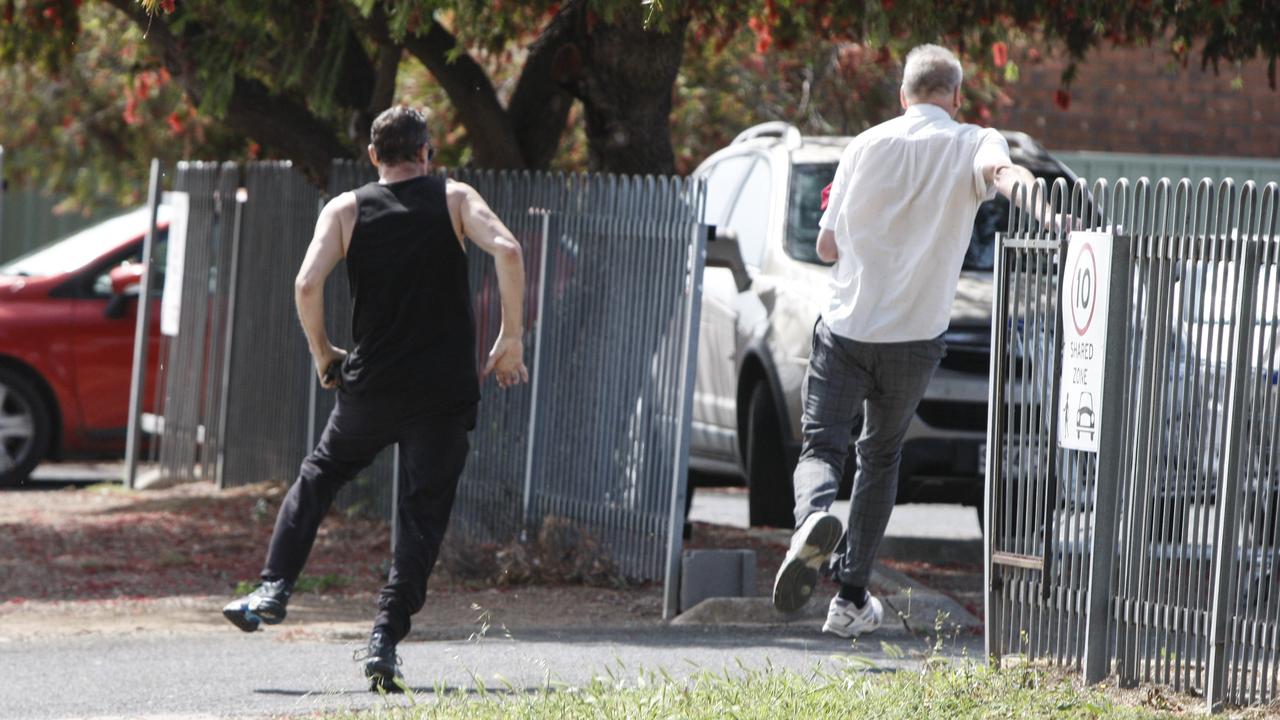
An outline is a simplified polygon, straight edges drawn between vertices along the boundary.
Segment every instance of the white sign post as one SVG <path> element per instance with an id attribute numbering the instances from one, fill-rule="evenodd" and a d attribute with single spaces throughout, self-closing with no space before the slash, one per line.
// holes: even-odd
<path id="1" fill-rule="evenodd" d="M 1098 453 L 1102 418 L 1103 389 L 1112 253 L 1112 237 L 1110 233 L 1076 231 L 1070 234 L 1067 251 L 1062 303 L 1064 337 L 1059 402 L 1058 444 L 1063 448 Z"/>
<path id="2" fill-rule="evenodd" d="M 160 328 L 162 334 L 171 337 L 177 336 L 179 332 L 183 278 L 185 262 L 185 245 L 189 212 L 189 195 L 185 192 L 169 192 L 164 194 L 164 203 L 170 207 L 166 254 L 165 285 L 162 292 L 160 315 Z"/>

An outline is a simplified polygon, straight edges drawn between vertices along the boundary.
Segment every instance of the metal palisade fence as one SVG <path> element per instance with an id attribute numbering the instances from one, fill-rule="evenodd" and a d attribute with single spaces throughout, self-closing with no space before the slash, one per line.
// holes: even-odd
<path id="1" fill-rule="evenodd" d="M 1096 384 L 1098 417 L 1063 388 L 1081 378 L 1064 373 L 1080 353 L 1062 316 L 1083 291 L 1066 267 L 1071 244 L 1089 241 L 1016 210 L 999 245 L 995 277 L 987 499 L 987 649 L 992 658 L 1015 654 L 1077 667 L 1094 683 L 1114 672 L 1123 686 L 1147 681 L 1206 696 L 1209 707 L 1271 702 L 1280 688 L 1280 430 L 1280 195 L 1277 185 L 1141 181 L 1028 187 L 1035 217 L 1071 215 L 1078 228 L 1111 235 L 1103 378 Z M 1096 449 L 1072 449 L 1059 443 L 1063 423 L 1099 431 Z"/>
<path id="2" fill-rule="evenodd" d="M 683 518 L 692 390 L 705 237 L 702 183 L 687 179 L 462 170 L 449 175 L 478 189 L 524 247 L 527 277 L 525 354 L 533 382 L 507 391 L 485 382 L 469 463 L 461 481 L 450 534 L 455 541 L 500 544 L 535 535 L 549 518 L 570 526 L 628 578 L 668 581 L 668 612 L 673 612 Z M 163 434 L 148 447 L 163 474 L 177 478 L 214 478 L 223 486 L 292 480 L 305 453 L 313 446 L 333 404 L 332 394 L 319 388 L 293 306 L 293 281 L 325 199 L 377 178 L 366 164 L 336 162 L 324 195 L 286 163 L 180 164 L 173 188 L 190 194 L 179 333 L 163 342 L 159 377 L 140 380 L 158 384 L 162 419 L 149 424 Z M 395 519 L 398 461 L 390 447 L 339 495 L 338 507 Z M 478 333 L 477 364 L 482 364 L 500 328 L 501 307 L 493 261 L 468 243 L 470 281 Z M 350 344 L 350 300 L 345 267 L 339 263 L 326 286 L 326 318 L 335 344 Z"/>

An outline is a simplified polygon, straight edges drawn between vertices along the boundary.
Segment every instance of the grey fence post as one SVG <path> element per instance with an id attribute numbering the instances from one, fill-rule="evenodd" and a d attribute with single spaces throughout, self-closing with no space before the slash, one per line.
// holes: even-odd
<path id="1" fill-rule="evenodd" d="M 1217 530 L 1212 587 L 1213 592 L 1206 700 L 1210 712 L 1219 712 L 1222 708 L 1225 694 L 1227 654 L 1226 644 L 1231 622 L 1236 589 L 1237 507 L 1242 473 L 1243 451 L 1247 438 L 1245 431 L 1245 391 L 1250 369 L 1250 346 L 1252 339 L 1257 272 L 1259 263 L 1257 243 L 1241 237 L 1240 267 L 1235 288 L 1231 365 L 1230 370 L 1231 385 L 1229 394 L 1225 445 L 1226 455 L 1224 467 L 1217 489 Z"/>
<path id="2" fill-rule="evenodd" d="M 224 471 L 226 454 L 226 432 L 228 416 L 228 405 L 232 368 L 233 351 L 239 260 L 245 204 L 248 200 L 247 191 L 242 187 L 237 189 L 235 196 L 235 206 L 230 265 L 227 280 L 228 293 L 220 384 L 220 395 L 218 425 L 218 443 L 215 474 L 218 488 L 225 489 Z"/>
<path id="3" fill-rule="evenodd" d="M 680 433 L 676 449 L 676 460 L 672 487 L 669 520 L 668 554 L 664 582 L 664 619 L 670 620 L 678 613 L 683 529 L 687 496 L 687 484 L 694 390 L 696 374 L 702 290 L 707 238 L 713 230 L 711 226 L 697 225 L 691 249 L 689 289 L 685 315 L 686 319 L 680 373 L 681 390 L 679 395 Z"/>
<path id="4" fill-rule="evenodd" d="M 984 586 L 987 592 L 984 607 L 984 628 L 985 654 L 989 661 L 999 662 L 1003 645 L 1002 628 L 1002 600 L 1003 582 L 992 562 L 996 544 L 993 537 L 999 495 L 996 487 L 1001 481 L 1003 470 L 1002 459 L 1004 400 L 1004 361 L 1007 338 L 1007 284 L 1005 280 L 1005 233 L 999 233 L 996 237 L 994 272 L 993 305 L 990 354 L 986 476 L 984 488 Z"/>
<path id="5" fill-rule="evenodd" d="M 5 182 L 4 167 L 4 147 L 0 144 L 0 252 L 3 252 L 4 244 L 4 200 L 7 189 L 7 183 Z M 0 260 L 6 260 L 9 258 L 0 257 Z"/>
<path id="6" fill-rule="evenodd" d="M 1132 244 L 1128 236 L 1113 236 L 1111 257 L 1106 344 L 1105 376 L 1103 384 L 1104 403 L 1100 420 L 1102 433 L 1099 444 L 1097 477 L 1095 491 L 1093 532 L 1090 553 L 1090 570 L 1085 643 L 1084 673 L 1086 683 L 1093 684 L 1103 681 L 1109 673 L 1114 566 L 1118 537 L 1118 496 L 1123 456 L 1130 446 L 1123 434 L 1127 403 L 1123 400 L 1128 354 L 1124 351 L 1127 341 L 1130 295 Z"/>
<path id="7" fill-rule="evenodd" d="M 526 444 L 525 472 L 522 505 L 521 538 L 527 540 L 531 519 L 533 484 L 535 475 L 536 445 L 543 341 L 546 312 L 545 304 L 548 248 L 550 241 L 550 210 L 530 207 L 529 214 L 541 216 L 542 223 L 539 256 L 538 282 L 533 354 L 532 358 L 533 368 L 531 375 L 529 423 Z"/>
<path id="8" fill-rule="evenodd" d="M 391 512 L 391 550 L 393 558 L 395 553 L 400 522 L 399 518 L 398 509 L 400 498 L 401 469 L 400 444 L 396 442 L 393 446 Z"/>
<path id="9" fill-rule="evenodd" d="M 146 370 L 149 353 L 149 328 L 151 313 L 150 295 L 153 277 L 154 244 L 160 195 L 160 163 L 158 159 L 152 159 L 150 167 L 150 176 L 148 193 L 149 223 L 144 239 L 142 256 L 144 269 L 139 291 L 131 383 L 128 424 L 127 430 L 124 486 L 132 490 L 136 481 L 141 428 L 140 423 L 145 392 Z"/>

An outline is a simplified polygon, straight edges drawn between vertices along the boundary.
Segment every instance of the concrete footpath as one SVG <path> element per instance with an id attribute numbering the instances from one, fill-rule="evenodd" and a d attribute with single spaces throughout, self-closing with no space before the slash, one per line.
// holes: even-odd
<path id="1" fill-rule="evenodd" d="M 49 718 L 252 718 L 370 707 L 382 700 L 367 691 L 350 656 L 358 642 L 286 640 L 279 631 L 244 635 L 231 631 L 225 635 L 93 636 L 0 644 L 0 718 L 34 720 Z M 687 625 L 520 632 L 491 631 L 485 636 L 402 644 L 401 651 L 406 680 L 427 703 L 439 687 L 465 690 L 573 686 L 609 676 L 632 684 L 643 672 L 662 670 L 681 678 L 701 670 L 742 674 L 744 668 L 837 669 L 852 660 L 887 671 L 917 665 L 933 644 L 894 622 L 858 643 L 821 635 L 812 621 L 797 624 L 749 627 Z M 965 636 L 945 642 L 944 655 L 980 657 L 980 637 Z"/>

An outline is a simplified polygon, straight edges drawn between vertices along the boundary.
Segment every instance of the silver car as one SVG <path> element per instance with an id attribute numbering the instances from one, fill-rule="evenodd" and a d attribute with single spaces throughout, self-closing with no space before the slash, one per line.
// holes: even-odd
<path id="1" fill-rule="evenodd" d="M 749 488 L 751 525 L 791 526 L 794 503 L 791 476 L 801 446 L 801 385 L 808 362 L 815 323 L 828 296 L 828 267 L 818 259 L 815 248 L 823 188 L 830 182 L 849 137 L 804 136 L 790 124 L 775 122 L 751 127 L 702 163 L 694 174 L 707 179 L 706 223 L 717 226 L 717 239 L 709 244 L 701 318 L 690 465 L 696 482 L 715 475 L 745 478 Z M 983 491 L 994 233 L 1007 225 L 1008 202 L 1001 197 L 980 207 L 945 340 L 949 348 L 908 431 L 902 464 L 899 501 L 980 503 Z M 1076 177 L 1026 134 L 1005 132 L 1013 159 L 1050 183 L 1061 177 L 1072 183 Z M 852 439 L 842 492 L 847 495 L 856 463 L 852 458 Z"/>

